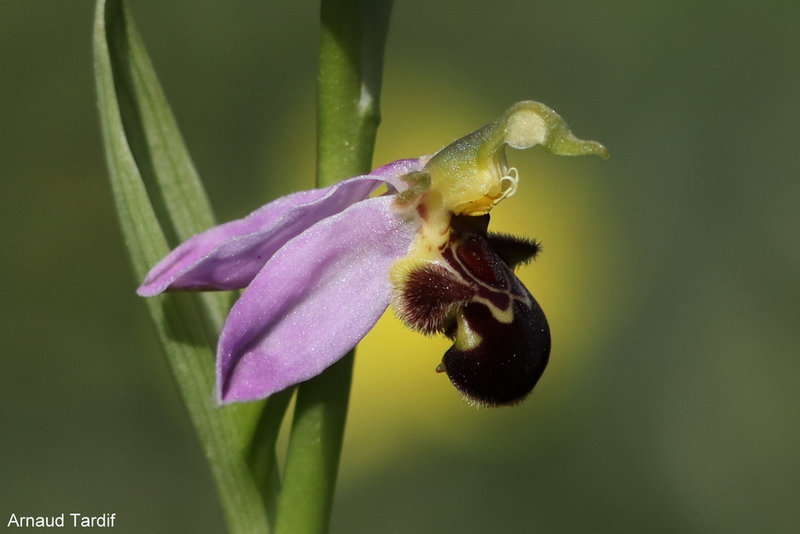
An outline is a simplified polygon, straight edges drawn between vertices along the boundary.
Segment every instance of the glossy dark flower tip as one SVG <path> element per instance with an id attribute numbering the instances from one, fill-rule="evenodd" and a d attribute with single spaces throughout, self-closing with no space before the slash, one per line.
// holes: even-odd
<path id="1" fill-rule="evenodd" d="M 489 219 L 488 215 L 480 217 L 453 217 L 450 245 L 443 255 L 451 266 L 473 282 L 478 289 L 470 302 L 456 311 L 451 331 L 446 333 L 456 341 L 443 357 L 441 370 L 445 371 L 453 384 L 470 402 L 488 406 L 510 405 L 521 401 L 531 392 L 547 365 L 551 344 L 549 327 L 543 311 L 535 299 L 512 271 L 513 265 L 529 261 L 539 252 L 537 242 L 512 237 L 487 234 Z"/>
<path id="2" fill-rule="evenodd" d="M 454 339 L 454 345 L 446 353 L 438 370 L 446 373 L 452 382 L 467 400 L 476 404 L 492 406 L 513 404 L 522 400 L 529 394 L 544 371 L 550 353 L 550 332 L 543 310 L 512 271 L 513 265 L 528 261 L 538 253 L 540 247 L 536 242 L 509 236 L 498 236 L 487 233 L 489 215 L 477 216 L 452 216 L 449 226 L 449 235 L 435 259 L 410 266 L 399 284 L 395 285 L 396 295 L 395 304 L 400 316 L 409 326 L 428 334 L 440 332 Z"/>
<path id="3" fill-rule="evenodd" d="M 467 348 L 460 348 L 457 343 L 445 353 L 441 368 L 448 376 L 453 384 L 468 401 L 481 405 L 490 406 L 513 405 L 525 399 L 531 392 L 543 373 L 548 362 L 551 344 L 549 327 L 543 311 L 529 293 L 529 302 L 513 301 L 513 319 L 509 324 L 498 321 L 486 305 L 474 301 L 461 309 L 459 322 L 462 328 L 468 328 L 480 338 L 479 342 Z"/>

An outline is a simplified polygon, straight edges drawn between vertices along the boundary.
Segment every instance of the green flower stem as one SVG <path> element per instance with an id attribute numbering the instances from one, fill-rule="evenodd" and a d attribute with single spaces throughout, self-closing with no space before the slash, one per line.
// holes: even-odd
<path id="1" fill-rule="evenodd" d="M 318 152 L 317 185 L 328 186 L 344 178 L 366 173 L 370 170 L 377 128 L 380 120 L 379 105 L 384 48 L 392 0 L 321 0 L 321 17 L 318 96 Z M 323 374 L 299 386 L 282 487 L 279 500 L 276 530 L 277 534 L 322 534 L 328 530 L 348 404 L 354 356 L 353 350 Z"/>
<path id="2" fill-rule="evenodd" d="M 391 7 L 391 0 L 321 0 L 321 15 L 318 91 L 317 185 L 321 187 L 332 185 L 342 179 L 368 172 L 371 168 L 375 139 L 380 118 L 380 97 L 384 49 Z"/>

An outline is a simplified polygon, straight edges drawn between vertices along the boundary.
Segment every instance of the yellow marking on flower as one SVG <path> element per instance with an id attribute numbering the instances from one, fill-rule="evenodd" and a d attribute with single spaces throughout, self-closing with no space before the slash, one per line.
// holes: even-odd
<path id="1" fill-rule="evenodd" d="M 510 296 L 509 306 L 504 309 L 500 308 L 488 299 L 483 297 L 477 296 L 473 298 L 473 301 L 482 304 L 487 307 L 495 320 L 501 323 L 508 324 L 514 321 L 513 296 L 508 292 L 504 292 Z"/>
<path id="2" fill-rule="evenodd" d="M 456 316 L 457 326 L 456 335 L 454 341 L 454 345 L 458 350 L 467 351 L 479 346 L 482 341 L 482 337 L 470 326 L 468 321 L 464 317 L 463 311 L 459 310 L 455 315 Z"/>

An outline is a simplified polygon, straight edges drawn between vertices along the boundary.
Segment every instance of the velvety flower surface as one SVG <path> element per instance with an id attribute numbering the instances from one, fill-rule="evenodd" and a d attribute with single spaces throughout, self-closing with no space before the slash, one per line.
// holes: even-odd
<path id="1" fill-rule="evenodd" d="M 182 243 L 152 269 L 137 291 L 146 297 L 173 290 L 245 290 L 228 315 L 218 343 L 217 390 L 221 403 L 260 399 L 317 375 L 349 351 L 371 329 L 391 302 L 404 323 L 424 333 L 444 333 L 455 341 L 439 367 L 468 400 L 487 405 L 509 404 L 519 401 L 531 391 L 545 367 L 550 351 L 549 327 L 540 306 L 514 274 L 513 267 L 534 257 L 540 248 L 535 242 L 488 233 L 488 212 L 497 202 L 514 194 L 518 183 L 516 171 L 506 165 L 504 147 L 525 148 L 539 144 L 559 154 L 606 154 L 602 145 L 575 139 L 559 116 L 541 104 L 523 101 L 510 108 L 500 119 L 442 149 L 431 157 L 402 160 L 386 165 L 367 175 L 347 179 L 331 187 L 295 193 L 269 203 L 244 218 L 214 227 Z"/>

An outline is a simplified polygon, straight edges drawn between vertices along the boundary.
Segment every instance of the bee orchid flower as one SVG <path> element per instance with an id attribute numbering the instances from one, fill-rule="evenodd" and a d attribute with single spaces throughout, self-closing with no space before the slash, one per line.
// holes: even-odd
<path id="1" fill-rule="evenodd" d="M 540 251 L 537 242 L 488 232 L 489 211 L 497 203 L 517 192 L 517 170 L 506 165 L 505 146 L 520 149 L 540 145 L 557 154 L 574 155 L 588 154 L 607 155 L 602 144 L 576 139 L 556 112 L 534 101 L 518 102 L 495 121 L 428 156 L 398 161 L 326 188 L 299 192 L 272 201 L 244 218 L 216 226 L 185 241 L 154 267 L 137 290 L 143 297 L 176 290 L 244 290 L 230 312 L 220 336 L 217 351 L 217 394 L 221 403 L 258 400 L 317 375 L 352 349 L 369 331 L 391 303 L 400 319 L 412 328 L 427 334 L 443 333 L 455 341 L 436 370 L 444 372 L 468 401 L 485 405 L 515 404 L 530 393 L 543 371 L 550 353 L 550 334 L 544 312 L 512 270 L 532 258 Z"/>

